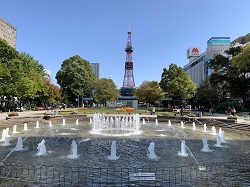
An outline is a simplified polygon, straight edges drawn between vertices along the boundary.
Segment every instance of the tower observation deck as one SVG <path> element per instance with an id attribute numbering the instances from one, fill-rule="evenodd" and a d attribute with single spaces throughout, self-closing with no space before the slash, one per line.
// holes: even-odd
<path id="1" fill-rule="evenodd" d="M 133 49 L 131 41 L 131 32 L 128 32 L 127 44 L 125 50 L 126 54 L 125 71 L 124 75 L 123 84 L 120 90 L 120 99 L 130 99 L 134 100 L 135 98 L 132 94 L 132 92 L 135 88 L 134 76 L 133 71 L 133 64 L 132 57 Z"/>

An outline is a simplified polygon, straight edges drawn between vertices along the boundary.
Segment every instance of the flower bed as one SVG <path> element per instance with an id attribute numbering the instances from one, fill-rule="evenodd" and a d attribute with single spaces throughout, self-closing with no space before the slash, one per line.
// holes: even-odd
<path id="1" fill-rule="evenodd" d="M 134 108 L 130 107 L 126 107 L 128 106 L 124 107 L 121 107 L 114 110 L 122 111 L 126 111 L 133 112 L 136 110 Z"/>
<path id="2" fill-rule="evenodd" d="M 8 116 L 18 116 L 20 115 L 16 112 L 12 112 L 8 113 Z"/>
<path id="3" fill-rule="evenodd" d="M 58 112 L 63 113 L 69 113 L 73 111 L 71 110 L 61 110 Z"/>

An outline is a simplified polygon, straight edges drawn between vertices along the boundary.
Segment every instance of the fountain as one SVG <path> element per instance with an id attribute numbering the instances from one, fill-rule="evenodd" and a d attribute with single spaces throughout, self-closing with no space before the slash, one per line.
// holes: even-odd
<path id="1" fill-rule="evenodd" d="M 80 124 L 79 123 L 78 119 L 76 119 L 76 125 Z"/>
<path id="2" fill-rule="evenodd" d="M 180 128 L 180 119 L 176 118 L 172 122 L 171 127 L 168 127 L 168 118 L 164 123 L 160 121 L 157 127 L 155 124 L 155 117 L 148 120 L 145 118 L 147 124 L 141 125 L 137 122 L 137 118 L 131 115 L 112 117 L 101 114 L 102 118 L 94 117 L 93 124 L 89 124 L 87 119 L 83 119 L 81 125 L 76 126 L 75 116 L 66 121 L 67 126 L 61 126 L 63 117 L 58 117 L 53 123 L 53 128 L 48 128 L 48 121 L 41 121 L 40 129 L 34 129 L 30 127 L 29 131 L 21 132 L 24 140 L 25 144 L 29 146 L 29 151 L 16 152 L 9 154 L 12 146 L 6 147 L 0 146 L 0 151 L 2 156 L 1 160 L 7 156 L 6 162 L 11 163 L 17 162 L 41 165 L 54 165 L 70 167 L 103 168 L 112 168 L 116 167 L 133 168 L 131 167 L 140 168 L 148 167 L 152 168 L 186 166 L 199 164 L 199 170 L 205 170 L 200 165 L 208 165 L 213 162 L 219 163 L 224 161 L 226 155 L 228 160 L 235 159 L 235 155 L 245 155 L 246 149 L 238 149 L 237 143 L 245 144 L 246 141 L 231 141 L 234 137 L 233 134 L 238 133 L 231 129 L 227 128 L 226 132 L 228 136 L 231 143 L 227 149 L 214 148 L 215 154 L 206 152 L 214 151 L 209 149 L 214 143 L 207 144 L 210 140 L 216 138 L 210 132 L 206 134 L 206 140 L 202 140 L 203 144 L 202 150 L 200 139 L 204 138 L 203 127 L 196 121 L 197 130 L 192 132 L 192 124 L 187 121 L 184 123 L 186 128 Z M 124 129 L 134 129 L 144 133 L 136 134 L 131 133 L 130 137 L 123 137 L 130 133 Z M 89 133 L 93 131 L 94 127 L 100 129 L 99 134 Z M 11 134 L 11 140 L 18 137 L 18 134 Z M 199 162 L 194 162 L 193 155 L 197 158 Z M 18 142 L 16 147 L 23 149 Z M 248 140 L 246 136 L 239 136 Z M 188 141 L 188 146 L 185 145 L 185 141 Z M 50 155 L 48 149 L 53 151 Z M 181 148 L 178 147 L 180 141 L 181 143 Z M 110 180 L 108 177 L 104 182 Z M 20 126 L 17 126 L 17 130 L 19 130 Z M 190 124 L 190 128 L 186 127 Z M 240 146 L 244 148 L 248 146 Z M 193 172 L 189 174 L 193 176 Z M 160 176 L 156 172 L 156 176 Z"/>
<path id="3" fill-rule="evenodd" d="M 194 121 L 192 124 L 192 130 L 196 130 L 196 125 Z"/>
<path id="4" fill-rule="evenodd" d="M 5 137 L 9 137 L 9 128 L 6 128 Z"/>
<path id="5" fill-rule="evenodd" d="M 185 128 L 184 125 L 183 121 L 181 121 L 181 128 Z"/>
<path id="6" fill-rule="evenodd" d="M 221 138 L 222 131 L 221 127 L 220 129 L 219 127 L 219 133 L 218 133 Z"/>
<path id="7" fill-rule="evenodd" d="M 3 143 L 2 146 L 7 146 L 11 145 L 9 142 L 9 137 L 5 137 L 4 145 Z"/>
<path id="8" fill-rule="evenodd" d="M 155 122 L 156 125 L 158 125 L 158 119 L 156 119 Z"/>
<path id="9" fill-rule="evenodd" d="M 148 157 L 150 159 L 154 160 L 158 160 L 159 158 L 155 153 L 155 143 L 153 142 L 151 142 L 148 148 L 147 158 Z"/>
<path id="10" fill-rule="evenodd" d="M 222 147 L 221 142 L 221 138 L 218 133 L 216 136 L 216 144 L 213 146 L 218 147 Z"/>
<path id="11" fill-rule="evenodd" d="M 145 124 L 145 119 L 143 117 L 142 124 Z"/>
<path id="12" fill-rule="evenodd" d="M 24 123 L 24 129 L 22 130 L 27 131 L 28 130 L 27 125 L 27 123 Z"/>
<path id="13" fill-rule="evenodd" d="M 69 154 L 67 157 L 67 158 L 72 159 L 76 159 L 80 156 L 78 155 L 77 154 L 77 145 L 75 141 L 76 140 L 73 140 L 71 146 L 70 156 Z"/>
<path id="14" fill-rule="evenodd" d="M 66 125 L 65 120 L 64 118 L 62 121 L 62 125 L 66 126 L 64 125 Z"/>
<path id="15" fill-rule="evenodd" d="M 92 118 L 88 119 L 91 121 L 88 123 L 93 124 L 93 122 Z"/>
<path id="16" fill-rule="evenodd" d="M 182 157 L 187 157 L 188 155 L 186 149 L 185 140 L 181 140 L 181 152 L 178 152 L 178 155 Z"/>
<path id="17" fill-rule="evenodd" d="M 38 151 L 36 155 L 37 156 L 42 156 L 47 154 L 46 151 L 45 140 L 43 139 L 38 145 L 37 147 Z"/>
<path id="18" fill-rule="evenodd" d="M 200 150 L 203 152 L 211 152 L 213 151 L 209 149 L 207 141 L 207 138 L 203 138 L 202 140 L 203 144 L 203 148 Z"/>
<path id="19" fill-rule="evenodd" d="M 105 118 L 105 115 L 103 114 L 95 113 L 93 117 L 93 126 L 91 132 L 90 130 L 90 134 L 102 135 L 107 136 L 123 136 L 138 135 L 142 133 L 139 129 L 140 127 L 140 119 L 139 114 L 134 114 L 133 117 L 123 116 L 125 117 L 117 117 L 109 119 L 110 118 Z"/>
<path id="20" fill-rule="evenodd" d="M 13 128 L 13 133 L 12 131 L 13 134 L 17 133 L 17 129 L 16 131 L 17 125 L 14 125 Z"/>
<path id="21" fill-rule="evenodd" d="M 118 159 L 119 159 L 120 156 L 116 156 L 116 140 L 113 140 L 111 146 L 111 155 L 107 157 L 109 161 L 110 160 L 114 161 Z"/>
<path id="22" fill-rule="evenodd" d="M 53 122 L 49 121 L 49 127 L 52 127 L 52 123 Z"/>
<path id="23" fill-rule="evenodd" d="M 36 127 L 34 128 L 39 128 L 39 121 L 36 122 Z"/>
<path id="24" fill-rule="evenodd" d="M 216 135 L 217 133 L 216 132 L 216 128 L 213 126 L 212 125 L 211 132 L 212 135 Z"/>
<path id="25" fill-rule="evenodd" d="M 171 121 L 172 120 L 168 120 L 168 126 L 172 126 Z"/>
<path id="26" fill-rule="evenodd" d="M 220 134 L 221 139 L 221 143 L 226 143 L 225 138 L 224 131 L 221 131 L 221 136 Z"/>
<path id="27" fill-rule="evenodd" d="M 204 127 L 203 132 L 209 132 L 205 129 L 207 129 L 206 124 L 204 124 Z"/>
<path id="28" fill-rule="evenodd" d="M 15 151 L 20 151 L 25 150 L 23 148 L 22 137 L 19 136 L 18 139 L 16 146 Z"/>
<path id="29" fill-rule="evenodd" d="M 6 138 L 5 134 L 6 136 L 6 129 L 3 129 L 2 132 L 2 136 L 0 141 L 5 141 L 5 136 Z"/>

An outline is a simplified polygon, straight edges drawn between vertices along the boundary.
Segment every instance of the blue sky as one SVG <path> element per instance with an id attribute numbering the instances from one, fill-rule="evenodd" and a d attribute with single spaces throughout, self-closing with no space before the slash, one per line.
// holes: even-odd
<path id="1" fill-rule="evenodd" d="M 191 46 L 197 46 L 201 47 L 201 52 L 205 52 L 207 40 L 214 36 L 229 36 L 233 40 L 240 36 L 244 36 L 250 32 L 250 13 L 249 9 L 250 5 L 250 0 L 188 0 L 125 0 L 35 0 L 2 0 L 0 4 L 0 16 L 12 24 L 17 27 L 17 50 L 31 54 L 39 63 L 52 72 L 52 82 L 57 85 L 55 75 L 60 68 L 63 61 L 68 58 L 75 55 L 79 55 L 84 59 L 90 62 L 101 64 L 101 77 L 106 78 L 111 77 L 119 89 L 122 86 L 126 56 L 125 50 L 127 39 L 127 34 L 130 24 L 130 30 L 132 33 L 132 44 L 134 48 L 133 56 L 135 85 L 139 86 L 144 80 L 149 81 L 160 81 L 162 72 L 164 67 L 168 68 L 170 63 L 174 63 L 181 67 L 187 64 L 186 53 L 187 48 Z"/>

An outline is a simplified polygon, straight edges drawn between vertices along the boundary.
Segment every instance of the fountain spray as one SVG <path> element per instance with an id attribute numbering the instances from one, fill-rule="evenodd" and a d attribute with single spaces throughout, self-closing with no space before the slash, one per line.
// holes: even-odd
<path id="1" fill-rule="evenodd" d="M 194 159 L 198 166 L 198 169 L 202 171 L 206 170 L 206 167 L 205 166 L 201 166 L 197 160 L 192 153 L 189 148 L 185 145 L 190 154 Z"/>

